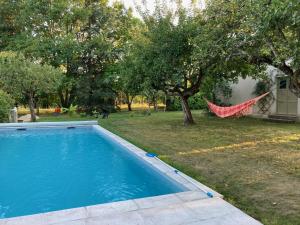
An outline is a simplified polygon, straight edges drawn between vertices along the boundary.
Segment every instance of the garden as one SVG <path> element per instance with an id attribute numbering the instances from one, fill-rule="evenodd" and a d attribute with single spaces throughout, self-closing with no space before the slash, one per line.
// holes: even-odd
<path id="1" fill-rule="evenodd" d="M 148 8 L 147 1 L 137 2 L 133 9 L 118 1 L 63 0 L 57 1 L 31 0 L 27 1 L 0 1 L 0 123 L 12 122 L 11 109 L 18 109 L 19 122 L 27 122 L 19 117 L 24 115 L 31 122 L 44 122 L 97 120 L 101 126 L 147 151 L 155 153 L 162 160 L 224 195 L 226 200 L 263 223 L 271 225 L 294 225 L 300 222 L 300 127 L 298 122 L 292 124 L 276 123 L 250 117 L 217 118 L 208 108 L 207 100 L 219 106 L 231 106 L 232 85 L 238 83 L 239 79 L 251 78 L 258 82 L 252 94 L 258 96 L 270 90 L 267 68 L 271 67 L 288 79 L 288 91 L 300 99 L 300 4 L 298 0 L 241 0 L 207 0 L 204 5 L 199 1 L 190 1 L 188 6 L 180 1 L 156 1 L 152 11 Z M 269 112 L 269 108 L 264 108 L 265 115 Z"/>

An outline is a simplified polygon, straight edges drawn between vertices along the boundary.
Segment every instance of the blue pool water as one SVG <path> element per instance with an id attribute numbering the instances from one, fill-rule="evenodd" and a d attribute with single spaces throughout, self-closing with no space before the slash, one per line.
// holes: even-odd
<path id="1" fill-rule="evenodd" d="M 90 127 L 73 129 L 59 128 L 48 128 L 30 129 L 25 131 L 7 130 L 0 130 L 0 218 L 5 218 L 32 214 L 103 203 L 173 193 L 183 191 L 183 187 L 159 173 L 144 162 L 138 159 L 114 141 Z"/>

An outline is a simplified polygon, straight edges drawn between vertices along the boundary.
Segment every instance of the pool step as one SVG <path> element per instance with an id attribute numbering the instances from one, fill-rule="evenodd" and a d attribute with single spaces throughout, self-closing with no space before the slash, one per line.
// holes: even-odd
<path id="1" fill-rule="evenodd" d="M 284 123 L 295 123 L 297 120 L 298 119 L 297 116 L 289 115 L 281 115 L 276 114 L 272 115 L 269 115 L 267 119 L 264 119 L 271 122 Z"/>

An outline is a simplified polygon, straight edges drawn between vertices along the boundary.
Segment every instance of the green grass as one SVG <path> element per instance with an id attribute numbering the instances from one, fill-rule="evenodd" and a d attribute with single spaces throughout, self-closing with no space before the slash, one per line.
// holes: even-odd
<path id="1" fill-rule="evenodd" d="M 146 150 L 159 154 L 160 158 L 198 180 L 222 193 L 226 199 L 235 205 L 266 224 L 297 224 L 300 220 L 300 128 L 299 124 L 277 124 L 249 118 L 231 119 L 220 119 L 213 117 L 201 116 L 199 112 L 193 112 L 197 123 L 195 126 L 186 127 L 182 126 L 182 112 L 168 112 L 166 113 L 154 113 L 150 116 L 145 116 L 135 113 L 125 113 L 113 114 L 109 120 L 100 120 L 100 124 L 104 127 L 121 136 Z"/>
<path id="2" fill-rule="evenodd" d="M 90 116 L 81 116 L 77 114 L 70 116 L 67 114 L 63 114 L 58 116 L 48 115 L 41 115 L 39 120 L 37 121 L 40 122 L 52 122 L 69 121 L 78 121 L 93 120 L 97 120 L 97 118 Z"/>
<path id="3" fill-rule="evenodd" d="M 273 123 L 251 118 L 223 119 L 201 115 L 197 110 L 194 114 L 196 125 L 187 127 L 183 126 L 182 120 L 183 116 L 181 112 L 166 112 L 154 113 L 150 116 L 144 116 L 137 112 L 112 114 L 109 119 L 99 120 L 100 125 L 119 135 L 147 151 L 155 152 L 163 160 L 203 183 L 213 188 L 225 196 L 225 199 L 255 218 L 266 224 L 272 225 L 299 224 L 300 216 L 300 124 L 283 124 Z"/>

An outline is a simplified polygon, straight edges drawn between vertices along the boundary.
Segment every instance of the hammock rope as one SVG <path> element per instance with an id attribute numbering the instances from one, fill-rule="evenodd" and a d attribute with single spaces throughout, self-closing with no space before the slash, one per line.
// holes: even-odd
<path id="1" fill-rule="evenodd" d="M 238 117 L 250 114 L 252 111 L 253 105 L 257 103 L 259 100 L 263 98 L 271 92 L 268 92 L 264 94 L 252 99 L 246 101 L 240 104 L 232 106 L 226 107 L 217 106 L 211 102 L 210 102 L 206 99 L 205 99 L 211 112 L 212 112 L 217 115 L 217 116 L 222 118 L 231 117 Z"/>

